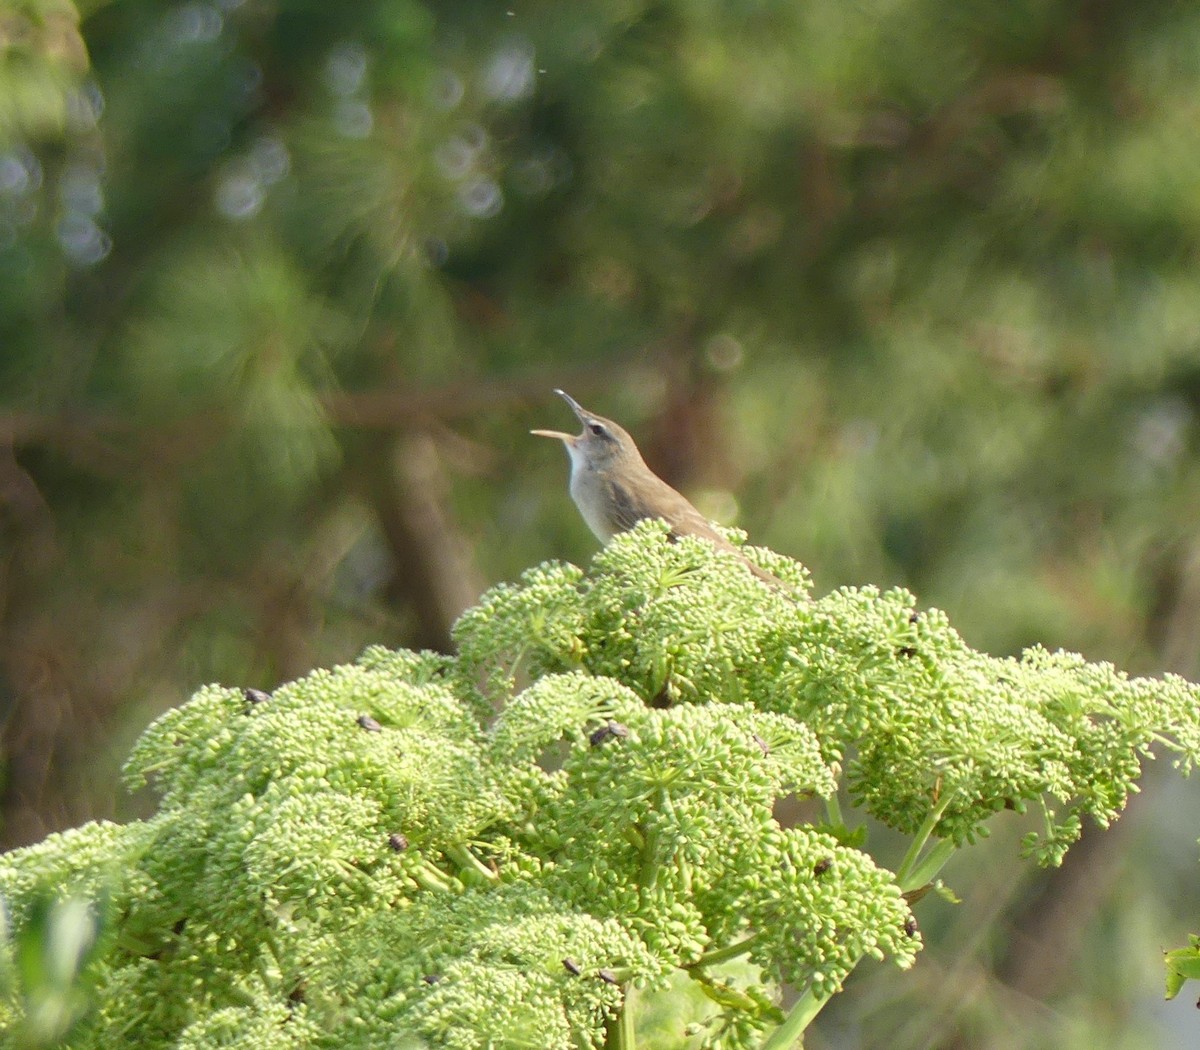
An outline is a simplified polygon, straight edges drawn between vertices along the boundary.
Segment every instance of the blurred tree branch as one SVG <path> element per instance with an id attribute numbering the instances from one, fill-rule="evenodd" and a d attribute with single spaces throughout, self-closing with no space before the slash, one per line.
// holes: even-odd
<path id="1" fill-rule="evenodd" d="M 550 375 L 543 367 L 525 376 L 488 378 L 421 389 L 376 389 L 357 392 L 340 391 L 317 394 L 323 412 L 330 426 L 367 430 L 398 432 L 431 422 L 473 418 L 483 412 L 499 413 L 533 403 L 548 402 L 551 389 L 556 383 L 581 391 L 581 396 L 604 387 L 614 368 L 639 383 L 639 372 L 648 377 L 656 370 L 618 361 L 610 365 L 556 367 Z M 147 423 L 110 413 L 72 410 L 64 413 L 0 410 L 0 447 L 48 445 L 99 456 L 114 452 L 114 442 L 123 443 L 144 434 L 149 441 L 159 442 L 164 434 L 214 434 L 236 423 L 236 415 L 209 410 L 193 413 L 165 422 Z"/>

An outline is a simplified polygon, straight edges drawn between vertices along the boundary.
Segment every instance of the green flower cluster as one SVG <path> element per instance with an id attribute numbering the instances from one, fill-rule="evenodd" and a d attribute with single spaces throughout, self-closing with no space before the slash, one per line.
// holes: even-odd
<path id="1" fill-rule="evenodd" d="M 1031 648 L 1020 659 L 996 658 L 969 649 L 939 610 L 917 611 L 913 595 L 901 589 L 844 588 L 812 601 L 804 568 L 770 551 L 746 547 L 746 553 L 793 588 L 765 588 L 731 556 L 718 554 L 700 540 L 653 544 L 647 538 L 667 531 L 662 523 L 648 522 L 614 540 L 597 558 L 588 578 L 571 566 L 541 566 L 525 576 L 523 586 L 498 589 L 462 618 L 456 630 L 463 664 L 512 687 L 520 676 L 575 669 L 620 680 L 650 703 L 743 703 L 788 716 L 815 731 L 825 761 L 844 766 L 851 793 L 875 818 L 907 834 L 917 834 L 932 816 L 932 832 L 961 846 L 974 840 L 997 811 L 1035 805 L 1045 811 L 1044 830 L 1027 838 L 1026 849 L 1042 863 L 1056 863 L 1079 834 L 1084 814 L 1106 826 L 1121 811 L 1152 748 L 1159 744 L 1187 770 L 1200 750 L 1200 692 L 1183 678 L 1131 679 L 1108 664 L 1087 662 L 1077 655 Z"/>
<path id="2" fill-rule="evenodd" d="M 89 901 L 92 951 L 76 953 L 93 1002 L 58 1027 L 71 1047 L 452 1047 L 633 1047 L 632 992 L 651 997 L 682 974 L 698 983 L 711 1003 L 707 1047 L 787 1046 L 865 955 L 911 964 L 921 943 L 903 891 L 917 889 L 1000 809 L 1044 806 L 1047 831 L 1028 847 L 1049 862 L 1060 857 L 1087 812 L 1104 824 L 1118 814 L 1153 743 L 1165 744 L 1191 763 L 1199 745 L 1196 690 L 1179 680 L 1132 681 L 1105 666 L 1035 650 L 1014 661 L 972 653 L 937 612 L 917 613 L 907 593 L 843 590 L 814 602 L 802 567 L 768 551 L 745 550 L 785 584 L 767 588 L 736 557 L 697 540 L 667 541 L 662 525 L 646 522 L 599 553 L 589 572 L 551 563 L 493 590 L 457 624 L 457 657 L 369 649 L 356 664 L 313 673 L 270 694 L 209 686 L 146 730 L 125 767 L 131 787 L 150 782 L 162 799 L 154 816 L 125 825 L 90 824 L 2 858 L 0 884 L 9 929 L 0 960 L 0 1022 L 9 1046 L 34 1045 L 35 1014 L 45 1006 L 28 960 L 31 939 L 51 929 L 46 902 Z M 879 866 L 843 824 L 836 796 L 843 771 L 850 799 L 914 840 L 896 873 Z M 795 796 L 810 823 L 777 820 L 778 802 Z M 776 1003 L 785 982 L 800 994 L 787 1015 Z M 744 960 L 733 978 L 721 964 Z"/>

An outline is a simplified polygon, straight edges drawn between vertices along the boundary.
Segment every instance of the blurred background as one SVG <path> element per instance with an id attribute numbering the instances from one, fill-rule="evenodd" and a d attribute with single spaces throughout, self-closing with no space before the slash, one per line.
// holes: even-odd
<path id="1" fill-rule="evenodd" d="M 653 466 L 713 517 L 809 564 L 821 593 L 842 584 L 902 584 L 947 612 L 971 645 L 1002 655 L 1039 641 L 1143 673 L 1200 674 L 1200 137 L 1200 6 L 1164 0 L 604 0 L 477 2 L 266 0 L 1 0 L 0 18 L 0 841 L 9 848 L 86 819 L 137 812 L 115 780 L 120 760 L 145 721 L 207 681 L 270 688 L 315 666 L 351 660 L 366 644 L 447 648 L 449 624 L 487 586 L 548 557 L 586 561 L 596 545 L 567 497 L 563 449 L 527 435 L 531 426 L 575 429 L 555 385 L 628 426 Z M 1018 819 L 946 871 L 964 905 L 927 900 L 918 911 L 929 947 L 912 974 L 866 968 L 823 1016 L 807 1047 L 1173 1047 L 1200 1043 L 1200 1017 L 1189 998 L 1162 1005 L 1160 953 L 1200 927 L 1200 794 L 1161 762 L 1117 828 L 1087 833 L 1062 870 L 1045 876 L 1017 863 Z"/>

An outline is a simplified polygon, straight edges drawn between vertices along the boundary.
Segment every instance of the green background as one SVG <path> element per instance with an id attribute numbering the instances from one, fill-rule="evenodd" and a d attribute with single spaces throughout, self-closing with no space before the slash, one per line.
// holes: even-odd
<path id="1" fill-rule="evenodd" d="M 530 427 L 573 428 L 554 386 L 631 429 L 651 465 L 713 517 L 807 563 L 821 593 L 842 584 L 903 584 L 948 613 L 971 645 L 1002 655 L 1038 641 L 1144 673 L 1200 674 L 1200 287 L 1200 8 L 1165 0 L 925 0 L 460 2 L 8 0 L 0 8 L 0 714 L 3 718 L 2 844 L 13 847 L 89 818 L 138 812 L 116 785 L 116 765 L 148 718 L 209 680 L 266 688 L 379 643 L 444 649 L 449 624 L 485 587 L 547 557 L 587 560 L 596 545 L 568 499 L 563 451 L 526 435 Z M 912 974 L 866 970 L 824 1014 L 808 1047 L 1154 1047 L 1195 1045 L 1200 1025 L 1188 1000 L 1161 1006 L 1160 948 L 1182 945 L 1197 919 L 1199 799 L 1162 768 L 1115 830 L 1088 832 L 1060 872 L 1037 876 L 1016 861 L 1019 820 L 946 873 L 964 905 L 927 900 L 919 912 L 929 946 Z"/>

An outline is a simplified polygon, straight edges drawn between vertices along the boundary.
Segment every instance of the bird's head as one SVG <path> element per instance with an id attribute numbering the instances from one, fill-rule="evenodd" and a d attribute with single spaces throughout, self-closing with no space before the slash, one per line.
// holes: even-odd
<path id="1" fill-rule="evenodd" d="M 582 424 L 582 432 L 576 435 L 550 430 L 532 430 L 531 434 L 559 439 L 564 443 L 574 468 L 587 468 L 600 472 L 606 472 L 627 465 L 642 465 L 642 458 L 631 436 L 617 423 L 588 411 L 563 390 L 555 389 L 556 393 L 566 401 Z"/>

